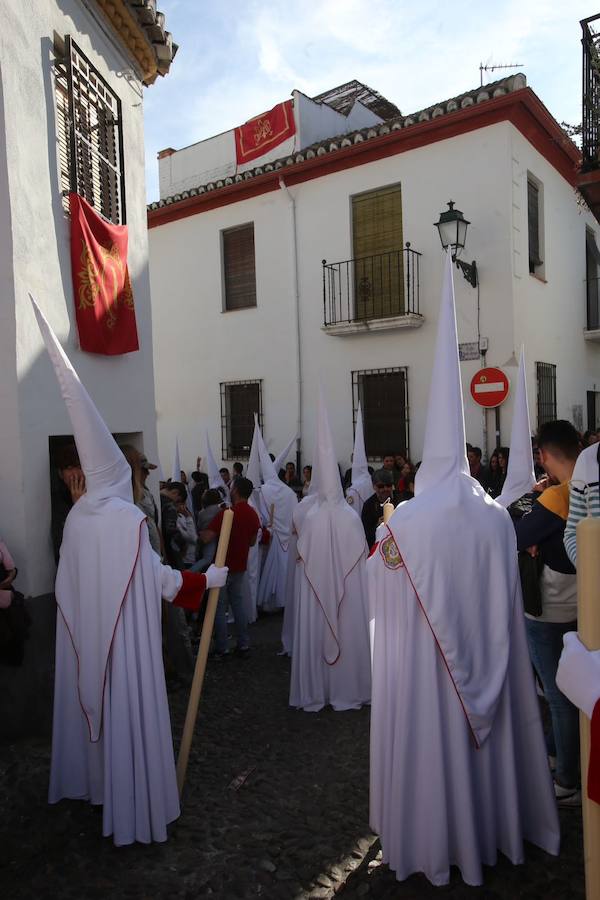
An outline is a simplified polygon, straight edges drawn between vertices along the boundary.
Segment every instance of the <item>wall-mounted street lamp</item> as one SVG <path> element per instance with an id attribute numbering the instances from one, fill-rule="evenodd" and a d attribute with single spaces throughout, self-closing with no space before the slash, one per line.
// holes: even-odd
<path id="1" fill-rule="evenodd" d="M 466 263 L 458 258 L 465 246 L 467 229 L 470 222 L 464 218 L 463 213 L 459 210 L 454 208 L 454 201 L 450 200 L 448 204 L 448 209 L 440 214 L 439 220 L 435 225 L 438 229 L 441 242 L 444 250 L 450 247 L 453 260 L 456 264 L 472 287 L 477 287 L 478 279 L 476 262 Z"/>

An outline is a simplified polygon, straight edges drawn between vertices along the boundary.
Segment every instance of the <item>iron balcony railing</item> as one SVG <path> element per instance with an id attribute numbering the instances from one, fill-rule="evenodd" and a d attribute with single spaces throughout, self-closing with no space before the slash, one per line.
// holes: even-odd
<path id="1" fill-rule="evenodd" d="M 600 35 L 593 30 L 590 23 L 600 20 L 600 14 L 581 20 L 582 32 L 583 62 L 582 105 L 582 169 L 587 170 L 594 169 L 600 167 Z"/>
<path id="2" fill-rule="evenodd" d="M 421 254 L 410 247 L 408 242 L 404 249 L 333 263 L 323 260 L 323 302 L 325 326 L 413 314 L 419 315 L 419 266 Z"/>

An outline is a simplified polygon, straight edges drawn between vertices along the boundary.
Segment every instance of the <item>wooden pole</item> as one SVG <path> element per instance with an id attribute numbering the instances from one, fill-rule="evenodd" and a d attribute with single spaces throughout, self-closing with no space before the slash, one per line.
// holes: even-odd
<path id="1" fill-rule="evenodd" d="M 178 790 L 181 798 L 198 710 L 205 673 L 208 655 L 219 595 L 220 588 L 210 588 L 195 666 L 176 769 Z M 227 553 L 233 520 L 233 512 L 230 508 L 224 511 L 215 560 L 215 565 L 219 567 L 224 566 Z"/>
<path id="2" fill-rule="evenodd" d="M 581 642 L 590 650 L 600 650 L 600 609 L 598 603 L 598 588 L 600 584 L 600 519 L 589 516 L 579 522 L 576 529 L 577 551 L 578 621 L 578 632 Z M 590 742 L 591 722 L 584 713 L 580 713 L 581 776 L 582 788 L 582 808 L 584 843 L 584 856 L 586 891 L 586 900 L 600 900 L 600 806 L 587 797 L 587 776 L 590 753 Z"/>
<path id="3" fill-rule="evenodd" d="M 386 501 L 383 505 L 383 521 L 386 525 L 392 515 L 394 511 L 394 506 L 390 501 Z"/>

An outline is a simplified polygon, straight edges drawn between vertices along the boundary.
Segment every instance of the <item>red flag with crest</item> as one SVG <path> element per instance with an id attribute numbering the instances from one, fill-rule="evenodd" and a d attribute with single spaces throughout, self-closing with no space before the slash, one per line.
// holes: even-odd
<path id="1" fill-rule="evenodd" d="M 269 111 L 257 116 L 235 129 L 236 159 L 238 165 L 246 163 L 262 156 L 295 134 L 296 130 L 293 108 L 293 101 L 289 100 L 274 107 Z"/>
<path id="2" fill-rule="evenodd" d="M 71 220 L 71 259 L 76 318 L 81 349 L 87 352 L 108 355 L 116 355 L 137 351 L 139 347 L 133 298 L 127 263 L 128 241 L 128 226 L 111 224 L 102 218 L 86 200 L 73 192 L 69 197 Z"/>

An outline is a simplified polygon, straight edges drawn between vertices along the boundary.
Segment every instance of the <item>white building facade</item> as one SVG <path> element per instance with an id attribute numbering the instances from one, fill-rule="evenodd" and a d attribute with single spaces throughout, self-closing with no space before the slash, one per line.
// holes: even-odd
<path id="1" fill-rule="evenodd" d="M 124 0 L 38 0 L 34 3 L 6 0 L 3 5 L 4 26 L 0 35 L 0 139 L 2 146 L 0 177 L 0 216 L 2 220 L 0 315 L 0 406 L 2 461 L 0 468 L 0 531 L 20 569 L 16 586 L 27 595 L 39 596 L 53 591 L 55 567 L 50 537 L 51 503 L 51 456 L 57 440 L 72 433 L 69 418 L 33 316 L 28 294 L 35 296 L 110 428 L 143 446 L 149 455 L 156 454 L 156 436 L 144 168 L 143 87 L 168 70 L 174 50 L 161 13 Z M 71 275 L 68 191 L 75 189 L 109 220 L 129 227 L 128 261 L 135 304 L 140 350 L 123 356 L 105 357 L 79 351 Z M 71 143 L 72 110 L 78 123 L 74 155 Z"/>
<path id="2" fill-rule="evenodd" d="M 297 430 L 302 464 L 311 462 L 315 425 L 315 400 L 318 380 L 324 383 L 339 462 L 349 464 L 357 402 L 362 401 L 368 455 L 375 461 L 385 452 L 407 451 L 416 462 L 422 449 L 443 262 L 436 222 L 451 199 L 470 222 L 463 259 L 477 261 L 478 287 L 474 287 L 455 269 L 459 338 L 466 358 L 462 365 L 468 440 L 491 451 L 496 443 L 496 415 L 478 408 L 469 395 L 469 380 L 482 365 L 499 366 L 514 380 L 517 370 L 510 365 L 525 344 L 532 425 L 553 417 L 571 418 L 580 429 L 599 424 L 600 348 L 597 315 L 597 250 L 600 227 L 574 191 L 578 151 L 519 74 L 405 117 L 379 108 L 381 122 L 323 137 L 279 159 L 260 160 L 254 168 L 236 172 L 227 160 L 214 181 L 210 141 L 159 155 L 161 199 L 148 207 L 159 449 L 163 461 L 169 461 L 177 434 L 184 464 L 190 466 L 202 452 L 205 427 L 225 462 L 247 456 L 252 411 L 260 411 L 269 448 L 277 452 Z M 509 442 L 513 400 L 510 396 L 499 412 L 500 442 Z"/>

